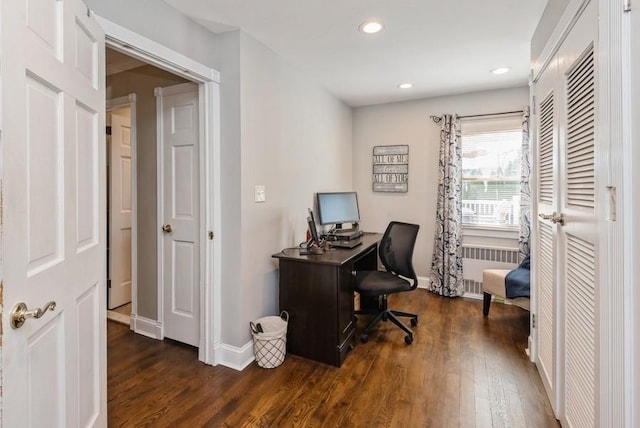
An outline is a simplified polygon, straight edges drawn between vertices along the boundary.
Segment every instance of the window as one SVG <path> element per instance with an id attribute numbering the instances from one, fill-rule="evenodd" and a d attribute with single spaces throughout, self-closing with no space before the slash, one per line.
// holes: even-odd
<path id="1" fill-rule="evenodd" d="M 507 118 L 509 119 L 464 121 L 462 125 L 462 190 L 463 224 L 472 225 L 514 227 L 519 224 L 522 132 L 519 117 Z"/>

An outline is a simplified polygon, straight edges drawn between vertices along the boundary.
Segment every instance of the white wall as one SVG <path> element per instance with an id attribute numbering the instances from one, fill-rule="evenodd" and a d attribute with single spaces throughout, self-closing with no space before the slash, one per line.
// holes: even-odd
<path id="1" fill-rule="evenodd" d="M 241 273 L 243 269 L 243 262 L 241 258 L 241 237 L 242 233 L 241 214 L 241 184 L 242 178 L 241 155 L 241 83 L 240 46 L 241 34 L 239 30 L 220 34 L 216 51 L 221 79 L 220 91 L 221 101 L 221 145 L 220 150 L 221 160 L 221 220 L 222 230 L 218 234 L 223 250 L 221 256 L 221 266 L 215 268 L 221 269 L 221 284 L 222 316 L 221 320 L 222 342 L 227 343 L 227 337 L 238 337 L 240 330 L 249 320 L 239 320 L 243 305 L 241 297 Z M 235 346 L 242 346 L 241 342 L 236 338 Z"/>
<path id="2" fill-rule="evenodd" d="M 216 68 L 215 58 L 216 36 L 203 27 L 188 18 L 163 1 L 157 0 L 84 0 L 85 4 L 101 17 L 128 29 L 210 67 Z"/>
<path id="3" fill-rule="evenodd" d="M 547 3 L 540 20 L 532 37 L 531 44 L 531 60 L 532 64 L 536 63 L 539 59 L 546 44 L 570 1 L 568 0 L 550 0 Z"/>
<path id="4" fill-rule="evenodd" d="M 357 108 L 354 112 L 353 131 L 353 176 L 354 188 L 358 193 L 362 220 L 361 225 L 364 230 L 383 232 L 391 219 L 416 223 L 421 226 L 414 254 L 414 265 L 418 276 L 429 276 L 433 247 L 438 176 L 439 127 L 428 116 L 433 115 L 439 116 L 444 113 L 456 113 L 460 115 L 484 114 L 518 110 L 528 104 L 529 87 L 516 88 L 490 91 Z M 409 144 L 409 189 L 407 193 L 386 194 L 372 192 L 372 151 L 374 146 Z"/>
<path id="5" fill-rule="evenodd" d="M 278 282 L 277 261 L 270 256 L 285 247 L 295 246 L 305 238 L 307 208 L 312 207 L 314 191 L 351 189 L 352 185 L 352 109 L 309 80 L 268 48 L 245 33 L 238 31 L 221 37 L 221 44 L 228 46 L 240 45 L 240 124 L 239 141 L 236 131 L 224 128 L 228 122 L 223 111 L 223 136 L 228 134 L 235 142 L 227 141 L 223 144 L 240 144 L 234 147 L 226 147 L 225 169 L 234 179 L 225 179 L 223 209 L 225 241 L 223 292 L 223 342 L 235 346 L 241 346 L 251 340 L 247 322 L 265 315 L 278 313 Z M 254 185 L 266 185 L 266 203 L 254 203 Z M 222 69 L 222 87 L 228 78 Z M 239 233 L 230 234 L 226 226 Z M 233 49 L 229 49 L 228 56 L 234 56 Z M 230 247 L 225 244 L 230 240 L 235 240 Z"/>

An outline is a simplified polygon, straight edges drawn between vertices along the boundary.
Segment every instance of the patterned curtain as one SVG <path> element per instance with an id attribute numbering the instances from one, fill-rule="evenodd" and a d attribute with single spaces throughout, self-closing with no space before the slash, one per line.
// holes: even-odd
<path id="1" fill-rule="evenodd" d="M 521 157 L 520 208 L 520 221 L 519 244 L 519 260 L 522 261 L 530 252 L 529 242 L 531 229 L 531 192 L 530 183 L 531 163 L 529 147 L 529 114 L 530 116 L 529 105 L 523 109 L 522 124 L 522 152 Z"/>
<path id="2" fill-rule="evenodd" d="M 464 290 L 462 264 L 462 167 L 460 123 L 457 115 L 443 115 L 441 121 L 438 192 L 434 249 L 430 276 L 431 290 L 434 294 L 451 297 L 462 295 Z"/>

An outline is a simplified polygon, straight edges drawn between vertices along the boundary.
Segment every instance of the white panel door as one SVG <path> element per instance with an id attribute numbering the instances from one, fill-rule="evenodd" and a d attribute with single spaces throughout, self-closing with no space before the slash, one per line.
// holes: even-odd
<path id="1" fill-rule="evenodd" d="M 131 136 L 131 125 L 130 116 L 125 109 L 114 111 L 111 115 L 110 170 L 109 202 L 109 271 L 108 308 L 113 309 L 131 301 L 131 249 L 132 193 Z"/>
<path id="2" fill-rule="evenodd" d="M 4 307 L 2 319 L 2 425 L 6 427 L 57 427 L 106 426 L 106 387 L 105 192 L 105 141 L 104 34 L 80 0 L 10 0 L 1 3 L 2 152 L 2 268 L 4 291 Z M 19 328 L 12 328 L 10 311 L 22 301 L 31 309 L 42 308 L 46 302 L 55 302 L 55 309 L 42 314 L 40 318 L 30 318 Z"/>
<path id="3" fill-rule="evenodd" d="M 164 336 L 194 346 L 199 346 L 200 333 L 199 266 L 200 249 L 199 228 L 199 114 L 198 88 L 196 84 L 187 83 L 157 90 L 157 99 L 159 119 L 158 135 L 162 160 L 161 181 L 159 200 L 161 201 L 161 272 L 163 291 L 163 322 Z"/>

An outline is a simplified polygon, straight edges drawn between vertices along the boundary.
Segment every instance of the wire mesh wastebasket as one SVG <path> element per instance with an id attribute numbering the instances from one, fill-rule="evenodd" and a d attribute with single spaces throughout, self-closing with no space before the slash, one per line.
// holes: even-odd
<path id="1" fill-rule="evenodd" d="M 282 364 L 285 358 L 286 352 L 286 338 L 289 315 L 286 311 L 282 311 L 280 316 L 269 316 L 257 319 L 255 322 L 249 322 L 253 338 L 255 358 L 259 366 L 263 368 L 275 368 Z"/>

